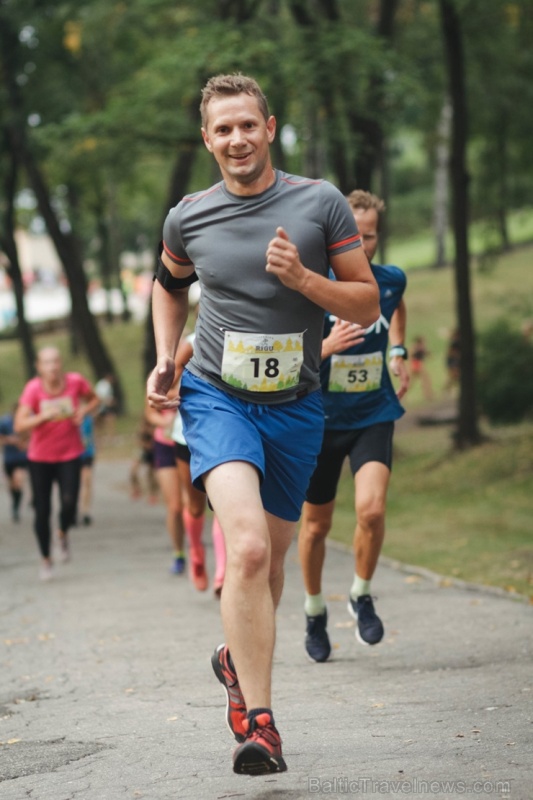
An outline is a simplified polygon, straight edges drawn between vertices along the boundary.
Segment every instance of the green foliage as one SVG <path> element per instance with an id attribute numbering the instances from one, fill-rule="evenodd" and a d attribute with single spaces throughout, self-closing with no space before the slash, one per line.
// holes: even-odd
<path id="1" fill-rule="evenodd" d="M 478 390 L 481 409 L 493 424 L 506 424 L 520 422 L 527 416 L 533 413 L 533 345 L 524 334 L 513 329 L 504 318 L 494 323 L 479 336 L 478 375 Z"/>
<path id="2" fill-rule="evenodd" d="M 355 161 L 364 142 L 360 127 L 378 123 L 385 134 L 389 156 L 382 176 L 375 174 L 374 189 L 380 192 L 380 178 L 389 185 L 390 234 L 404 235 L 426 227 L 432 215 L 433 167 L 437 120 L 447 91 L 437 2 L 397 3 L 391 39 L 378 35 L 378 20 L 382 5 L 370 0 L 338 0 L 334 3 L 243 2 L 143 0 L 109 4 L 108 0 L 69 0 L 55 4 L 32 0 L 1 3 L 0 26 L 7 22 L 20 34 L 16 72 L 30 141 L 56 197 L 66 185 L 70 192 L 61 194 L 64 214 L 87 252 L 97 258 L 103 217 L 115 244 L 134 249 L 156 241 L 174 165 L 181 154 L 199 143 L 198 156 L 189 185 L 180 187 L 184 192 L 200 189 L 218 177 L 200 143 L 198 109 L 201 86 L 213 73 L 240 70 L 258 77 L 278 121 L 278 131 L 289 121 L 298 136 L 293 152 L 287 154 L 276 144 L 275 164 L 303 174 L 319 174 L 338 183 L 354 180 Z M 532 151 L 529 143 L 533 108 L 533 61 L 530 45 L 533 20 L 531 0 L 517 2 L 465 0 L 456 4 L 464 27 L 469 96 L 469 122 L 472 135 L 469 163 L 473 218 L 488 220 L 491 227 L 486 245 L 499 244 L 506 233 L 502 216 L 527 202 L 533 191 Z M 0 111 L 8 103 L 0 80 Z M 297 19 L 296 4 L 305 18 Z"/>

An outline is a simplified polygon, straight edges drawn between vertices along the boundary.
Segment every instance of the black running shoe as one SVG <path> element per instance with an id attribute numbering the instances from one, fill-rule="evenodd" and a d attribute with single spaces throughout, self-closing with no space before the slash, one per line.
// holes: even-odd
<path id="1" fill-rule="evenodd" d="M 331 653 L 331 646 L 327 630 L 327 608 L 322 614 L 315 616 L 310 616 L 306 615 L 306 627 L 305 648 L 310 658 L 316 662 L 325 662 L 329 657 Z"/>
<path id="2" fill-rule="evenodd" d="M 247 719 L 243 722 L 246 733 L 246 740 L 235 749 L 233 756 L 233 771 L 238 774 L 245 774 L 254 776 L 287 771 L 287 766 L 282 756 L 281 743 L 281 738 L 274 724 L 273 717 L 269 712 L 257 714 L 251 721 Z"/>
<path id="3" fill-rule="evenodd" d="M 348 608 L 348 612 L 357 620 L 356 633 L 356 638 L 362 645 L 374 645 L 380 642 L 384 635 L 384 628 L 382 623 L 375 611 L 371 595 L 363 595 L 358 597 L 356 601 L 349 597 Z"/>

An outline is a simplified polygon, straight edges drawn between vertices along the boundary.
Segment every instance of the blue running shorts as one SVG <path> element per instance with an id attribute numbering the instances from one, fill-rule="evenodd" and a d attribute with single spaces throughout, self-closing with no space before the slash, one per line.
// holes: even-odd
<path id="1" fill-rule="evenodd" d="M 185 437 L 191 453 L 191 475 L 193 483 L 198 489 L 205 491 L 202 476 L 219 464 L 234 461 L 243 461 L 253 464 L 259 472 L 261 497 L 265 510 L 284 520 L 295 521 L 299 519 L 310 477 L 314 470 L 322 442 L 324 419 L 321 390 L 317 390 L 302 398 L 289 402 L 271 405 L 245 401 L 221 390 L 185 370 L 182 377 L 180 392 L 180 412 L 182 417 Z"/>

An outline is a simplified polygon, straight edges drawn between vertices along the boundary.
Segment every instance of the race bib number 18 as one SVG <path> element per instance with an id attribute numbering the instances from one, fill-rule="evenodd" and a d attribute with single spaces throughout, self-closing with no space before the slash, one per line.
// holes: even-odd
<path id="1" fill-rule="evenodd" d="M 329 392 L 365 392 L 374 391 L 380 389 L 383 365 L 383 358 L 382 353 L 378 352 L 359 355 L 335 355 L 331 357 L 331 367 L 328 388 Z"/>
<path id="2" fill-rule="evenodd" d="M 299 383 L 301 366 L 303 362 L 303 333 L 279 334 L 256 334 L 226 331 L 222 364 L 222 380 L 233 387 L 252 392 L 274 392 L 291 388 Z"/>

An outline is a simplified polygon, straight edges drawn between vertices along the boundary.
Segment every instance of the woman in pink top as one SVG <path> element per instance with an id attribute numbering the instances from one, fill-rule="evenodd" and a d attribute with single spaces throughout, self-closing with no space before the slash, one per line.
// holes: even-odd
<path id="1" fill-rule="evenodd" d="M 51 537 L 50 515 L 53 482 L 58 482 L 60 502 L 59 529 L 60 559 L 66 562 L 69 558 L 68 531 L 74 522 L 79 489 L 81 458 L 83 447 L 79 427 L 85 414 L 90 413 L 97 407 L 99 400 L 88 381 L 79 373 L 64 373 L 60 353 L 55 347 L 46 347 L 39 351 L 36 364 L 37 376 L 29 381 L 23 389 L 14 421 L 14 428 L 17 433 L 29 432 L 28 462 L 32 486 L 35 517 L 34 527 L 42 559 L 40 575 L 44 581 L 52 577 L 52 563 L 50 555 Z"/>

